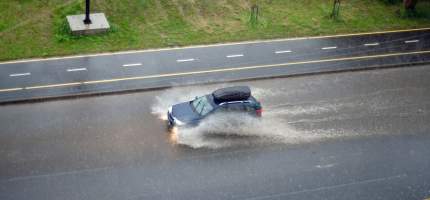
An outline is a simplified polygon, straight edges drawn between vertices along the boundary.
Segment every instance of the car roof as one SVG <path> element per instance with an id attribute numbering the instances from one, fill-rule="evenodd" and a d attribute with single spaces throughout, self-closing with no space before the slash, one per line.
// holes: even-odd
<path id="1" fill-rule="evenodd" d="M 251 91 L 249 87 L 247 86 L 234 86 L 232 87 L 222 88 L 215 91 L 212 94 L 215 103 L 219 104 L 225 102 L 237 101 L 241 101 L 248 100 L 251 96 Z"/>

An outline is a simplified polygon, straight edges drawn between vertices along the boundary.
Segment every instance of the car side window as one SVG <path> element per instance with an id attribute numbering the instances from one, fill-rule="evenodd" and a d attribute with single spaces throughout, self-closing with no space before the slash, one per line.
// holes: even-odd
<path id="1" fill-rule="evenodd" d="M 247 112 L 251 112 L 251 113 L 255 112 L 255 109 L 253 105 L 249 103 L 246 103 L 245 106 L 245 108 Z"/>
<path id="2" fill-rule="evenodd" d="M 228 110 L 227 105 L 220 105 L 222 106 L 218 107 L 217 112 L 227 112 Z"/>
<path id="3" fill-rule="evenodd" d="M 246 107 L 241 103 L 230 103 L 232 104 L 227 104 L 227 110 L 231 112 L 242 112 L 246 111 Z"/>

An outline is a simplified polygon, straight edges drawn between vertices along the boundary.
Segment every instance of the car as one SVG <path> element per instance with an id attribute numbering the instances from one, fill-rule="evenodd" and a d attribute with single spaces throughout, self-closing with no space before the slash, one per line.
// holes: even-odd
<path id="1" fill-rule="evenodd" d="M 196 126 L 205 118 L 216 113 L 244 113 L 256 117 L 262 117 L 262 108 L 261 103 L 254 98 L 251 94 L 251 89 L 247 86 L 234 86 L 232 87 L 222 88 L 203 96 L 197 97 L 193 100 L 176 104 L 170 107 L 167 112 L 168 124 L 169 129 L 180 126 Z"/>

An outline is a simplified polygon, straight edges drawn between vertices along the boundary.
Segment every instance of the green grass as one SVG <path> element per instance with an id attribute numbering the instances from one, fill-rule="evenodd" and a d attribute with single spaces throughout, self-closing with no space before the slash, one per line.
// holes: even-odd
<path id="1" fill-rule="evenodd" d="M 104 12 L 108 18 L 112 28 L 107 34 L 92 36 L 71 36 L 66 19 L 67 15 L 84 13 L 84 0 L 6 0 L 0 2 L 0 60 L 6 60 L 35 57 L 42 57 L 112 51 L 178 46 L 249 40 L 337 34 L 426 27 L 430 27 L 430 2 L 423 0 L 418 4 L 417 12 L 412 15 L 400 10 L 401 3 L 388 4 L 383 1 L 369 0 L 354 0 L 342 1 L 339 18 L 335 20 L 329 18 L 332 6 L 332 0 L 253 0 L 260 6 L 260 14 L 257 23 L 250 23 L 250 8 L 252 4 L 250 0 L 92 0 L 93 5 L 92 12 Z"/>

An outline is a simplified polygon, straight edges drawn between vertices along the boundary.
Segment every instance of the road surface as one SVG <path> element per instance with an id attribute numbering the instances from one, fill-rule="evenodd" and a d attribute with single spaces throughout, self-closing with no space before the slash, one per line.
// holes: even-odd
<path id="1" fill-rule="evenodd" d="M 290 39 L 192 47 L 171 49 L 142 51 L 91 56 L 82 56 L 55 59 L 8 62 L 0 64 L 0 102 L 9 102 L 22 100 L 75 95 L 114 92 L 128 90 L 137 90 L 206 82 L 219 82 L 244 79 L 337 71 L 363 69 L 415 63 L 430 62 L 430 29 L 419 29 L 421 30 L 321 37 Z"/>
<path id="2" fill-rule="evenodd" d="M 179 137 L 167 132 L 163 116 L 169 104 L 176 101 L 188 99 L 216 88 L 233 84 L 226 84 L 184 87 L 118 95 L 112 95 L 0 106 L 0 200 L 41 199 L 132 199 L 360 199 L 424 199 L 430 197 L 430 72 L 430 66 L 410 67 L 284 78 L 234 83 L 234 85 L 250 85 L 256 97 L 261 100 L 264 107 L 263 120 L 260 125 L 249 128 L 228 129 L 239 136 L 232 139 L 202 137 L 201 132 L 218 126 L 214 123 L 208 123 L 196 129 L 178 131 Z"/>

